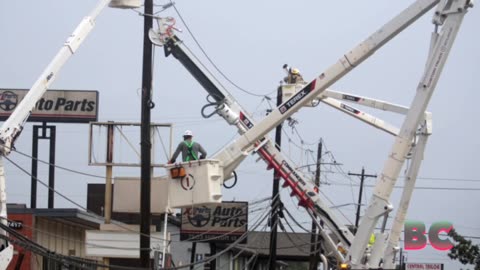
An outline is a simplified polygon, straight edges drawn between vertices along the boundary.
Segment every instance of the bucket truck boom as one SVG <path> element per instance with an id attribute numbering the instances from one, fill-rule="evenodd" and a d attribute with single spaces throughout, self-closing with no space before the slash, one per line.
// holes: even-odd
<path id="1" fill-rule="evenodd" d="M 388 163 L 394 161 L 395 165 L 389 165 L 388 169 L 396 168 L 394 174 L 386 173 L 381 175 L 376 187 L 376 194 L 369 207 L 370 215 L 364 218 L 359 230 L 355 236 L 345 229 L 325 205 L 315 186 L 296 170 L 290 163 L 273 145 L 266 134 L 301 108 L 319 97 L 328 100 L 331 106 L 337 106 L 327 96 L 336 94 L 325 92 L 327 88 L 361 63 L 383 45 L 425 13 L 438 4 L 440 0 L 418 0 L 357 46 L 343 56 L 333 65 L 277 108 L 259 123 L 255 123 L 226 90 L 211 76 L 202 71 L 198 62 L 188 53 L 181 41 L 171 32 L 171 25 L 164 23 L 159 19 L 159 32 L 151 31 L 151 41 L 160 46 L 164 46 L 166 56 L 172 55 L 182 63 L 207 91 L 214 100 L 215 112 L 224 118 L 228 123 L 237 127 L 241 136 L 217 154 L 214 158 L 220 160 L 224 169 L 224 175 L 228 175 L 243 159 L 250 152 L 257 152 L 270 168 L 275 168 L 285 181 L 284 187 L 289 186 L 292 191 L 291 195 L 297 197 L 299 204 L 305 207 L 311 215 L 316 214 L 323 220 L 326 226 L 319 225 L 329 251 L 333 252 L 339 262 L 346 262 L 355 267 L 364 268 L 369 266 L 364 260 L 366 246 L 379 217 L 394 209 L 387 201 L 406 155 L 411 148 L 413 136 L 421 120 L 425 118 L 426 100 L 431 94 L 425 95 L 425 88 L 433 89 L 453 40 L 461 21 L 457 18 L 462 16 L 471 5 L 469 1 L 446 1 L 441 7 L 449 6 L 448 12 L 441 12 L 436 20 L 451 21 L 455 27 L 447 32 L 448 38 L 442 42 L 438 41 L 442 52 L 441 58 L 433 48 L 427 64 L 433 76 L 428 76 L 417 92 L 417 96 L 409 110 L 399 106 L 387 104 L 388 108 L 407 115 L 404 126 L 399 130 L 387 126 L 382 129 L 397 137 L 394 147 L 395 152 L 389 157 Z M 327 233 L 326 228 L 333 232 L 338 240 L 348 251 L 348 257 L 337 251 L 335 242 Z M 370 117 L 360 120 L 375 124 Z M 452 13 L 455 19 L 447 20 Z M 376 104 L 366 101 L 371 107 Z"/>
<path id="2" fill-rule="evenodd" d="M 354 268 L 363 265 L 362 259 L 368 238 L 373 231 L 378 221 L 382 217 L 386 219 L 393 207 L 388 200 L 410 149 L 410 145 L 432 95 L 465 14 L 472 5 L 470 0 L 448 0 L 439 4 L 433 18 L 435 29 L 431 42 L 431 47 L 425 68 L 424 74 L 418 85 L 416 93 L 399 133 L 396 137 L 394 144 L 382 171 L 377 180 L 373 195 L 365 214 L 360 223 L 357 234 L 349 251 L 348 258 Z M 391 235 L 389 242 L 386 259 L 388 264 L 391 265 L 393 250 L 398 242 L 400 235 L 401 228 L 406 215 L 406 210 L 401 210 Z M 409 193 L 413 192 L 413 187 L 410 183 L 407 187 Z M 384 249 L 383 241 L 379 241 L 378 249 Z M 402 207 L 408 206 L 408 199 Z M 420 141 L 424 145 L 427 139 Z M 441 31 L 437 31 L 441 25 Z M 376 252 L 374 247 L 372 254 Z M 381 262 L 373 262 L 376 264 Z"/>
<path id="3" fill-rule="evenodd" d="M 0 129 L 0 222 L 7 225 L 6 181 L 4 172 L 3 157 L 9 155 L 14 148 L 14 143 L 20 134 L 23 128 L 25 123 L 36 105 L 37 101 L 42 98 L 47 89 L 55 79 L 61 69 L 64 65 L 76 51 L 94 27 L 96 18 L 101 12 L 112 0 L 100 0 L 97 5 L 81 22 L 69 37 L 53 59 L 39 77 L 24 98 L 5 122 Z M 1 239 L 0 240 L 0 269 L 6 269 L 13 256 L 13 247 L 7 240 L 7 234 L 4 230 L 0 230 Z M 113 0 L 111 7 L 122 8 L 134 8 L 140 5 L 139 0 Z"/>

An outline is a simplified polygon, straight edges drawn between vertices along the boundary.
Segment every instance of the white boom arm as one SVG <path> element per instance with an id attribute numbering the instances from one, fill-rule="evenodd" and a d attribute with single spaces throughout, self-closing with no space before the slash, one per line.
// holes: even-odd
<path id="1" fill-rule="evenodd" d="M 110 0 L 101 0 L 93 11 L 86 17 L 81 22 L 65 42 L 63 46 L 34 84 L 25 97 L 14 111 L 4 123 L 0 129 L 0 218 L 2 223 L 7 224 L 7 212 L 6 185 L 3 162 L 3 156 L 7 156 L 11 152 L 15 140 L 21 132 L 26 121 L 37 102 L 43 95 L 49 86 L 55 79 L 60 70 L 66 62 L 75 52 L 94 26 L 95 20 L 101 11 L 109 4 Z M 0 241 L 0 269 L 6 269 L 13 256 L 13 246 L 9 244 L 7 240 L 2 238 Z M 6 238 L 7 232 L 0 229 L 0 234 Z"/>
<path id="2" fill-rule="evenodd" d="M 327 89 L 320 96 L 319 101 L 320 101 L 336 109 L 362 121 L 374 127 L 384 131 L 394 136 L 398 135 L 399 129 L 385 121 L 342 102 L 342 100 L 348 102 L 372 108 L 406 115 L 409 109 L 408 107 L 403 106 L 384 101 L 366 97 L 354 95 Z M 425 111 L 425 119 L 431 119 L 431 113 Z"/>
<path id="3" fill-rule="evenodd" d="M 390 233 L 385 233 L 386 218 L 385 219 L 380 233 L 376 234 L 376 241 L 372 248 L 371 255 L 368 260 L 370 265 L 380 265 L 383 260 L 383 267 L 387 269 L 393 269 L 395 266 L 395 256 L 399 249 L 398 245 L 400 237 L 406 217 L 420 167 L 428 138 L 432 133 L 432 116 L 430 112 L 425 112 L 425 119 L 418 132 L 418 141 L 414 143 L 411 149 L 412 154 L 411 163 L 407 173 L 401 199 L 399 205 Z M 403 114 L 407 114 L 409 108 L 387 102 L 369 98 L 356 96 L 327 89 L 321 101 L 347 114 L 395 136 L 398 135 L 398 128 L 394 127 L 375 117 L 349 106 L 345 105 L 336 98 L 340 99 L 377 109 Z"/>
<path id="4" fill-rule="evenodd" d="M 432 95 L 435 87 L 464 16 L 471 5 L 470 1 L 466 0 L 454 1 L 445 1 L 439 6 L 434 17 L 434 23 L 436 27 L 443 24 L 442 30 L 437 37 L 432 39 L 432 49 L 428 58 L 424 75 L 418 86 L 416 94 L 404 121 L 399 134 L 396 138 L 394 144 L 382 171 L 378 178 L 374 193 L 364 216 L 362 219 L 356 235 L 348 254 L 348 258 L 351 263 L 353 268 L 358 268 L 364 265 L 362 260 L 368 240 L 374 229 L 379 219 L 389 213 L 394 208 L 388 201 L 401 169 L 403 165 L 411 145 L 410 145 Z"/>
<path id="5" fill-rule="evenodd" d="M 328 69 L 291 98 L 285 102 L 265 118 L 260 124 L 253 127 L 237 140 L 235 146 L 243 150 L 254 144 L 285 119 L 297 111 L 306 104 L 312 101 L 331 85 L 337 81 L 370 56 L 387 42 L 429 10 L 438 4 L 439 0 L 418 0 L 413 4 L 394 18 L 357 46 L 340 58 L 337 63 L 328 68 Z"/>
<path id="6" fill-rule="evenodd" d="M 388 269 L 393 269 L 395 266 L 395 256 L 399 249 L 398 245 L 403 228 L 410 202 L 414 189 L 417 177 L 423 158 L 424 152 L 431 130 L 428 124 L 429 120 L 427 120 L 422 127 L 419 134 L 418 133 L 419 138 L 413 149 L 413 155 L 411 161 L 411 165 L 408 169 L 403 190 L 402 195 L 394 221 L 388 237 L 388 244 L 385 248 L 385 241 L 378 241 L 378 247 L 374 246 L 370 260 L 372 265 L 379 265 L 382 258 L 383 260 L 383 268 Z"/>
<path id="7" fill-rule="evenodd" d="M 291 195 L 297 197 L 300 202 L 299 204 L 306 207 L 310 211 L 315 211 L 324 222 L 330 230 L 344 246 L 349 246 L 353 238 L 351 232 L 339 221 L 328 207 L 323 202 L 314 184 L 303 175 L 295 170 L 295 166 L 287 159 L 283 155 L 274 145 L 266 134 L 259 142 L 246 146 L 245 149 L 239 149 L 234 142 L 212 157 L 221 161 L 225 176 L 229 175 L 243 160 L 251 151 L 256 151 L 268 165 L 271 168 L 275 168 L 285 181 L 284 187 L 291 187 L 292 191 Z M 183 43 L 174 36 L 162 43 L 157 44 L 164 46 L 167 55 L 172 54 L 183 64 L 202 85 L 218 103 L 215 110 L 229 123 L 236 126 L 241 134 L 254 127 L 255 123 L 245 112 L 233 97 L 210 75 L 198 67 L 202 65 L 189 52 L 184 46 Z M 344 256 L 336 248 L 337 244 L 331 237 L 326 229 L 322 226 L 319 231 L 324 238 L 326 247 L 339 261 L 344 261 Z M 160 32 L 154 39 L 159 40 Z M 315 201 L 309 200 L 309 197 L 314 197 Z"/>
<path id="8" fill-rule="evenodd" d="M 28 118 L 36 103 L 43 95 L 49 86 L 55 79 L 60 70 L 66 62 L 76 51 L 80 45 L 93 28 L 95 23 L 95 19 L 102 10 L 111 0 L 101 0 L 97 6 L 88 16 L 84 18 L 74 31 L 68 38 L 61 49 L 43 72 L 31 88 L 25 97 L 15 109 L 14 111 L 4 123 L 0 129 L 0 155 L 8 155 L 12 149 L 15 140 L 23 129 L 24 124 Z"/>
<path id="9" fill-rule="evenodd" d="M 417 0 L 417 1 L 359 45 L 345 55 L 335 64 L 328 69 L 317 78 L 281 105 L 258 124 L 253 123 L 232 97 L 217 87 L 210 76 L 206 75 L 182 48 L 181 41 L 172 34 L 161 30 L 172 25 L 161 24 L 159 33 L 152 32 L 152 41 L 161 46 L 165 45 L 166 56 L 173 54 L 205 88 L 217 102 L 211 104 L 216 106 L 216 112 L 226 119 L 229 124 L 236 125 L 242 135 L 216 155 L 215 158 L 221 160 L 226 175 L 235 168 L 252 149 L 259 154 L 270 167 L 276 169 L 285 181 L 284 187 L 289 186 L 292 190 L 291 194 L 299 199 L 299 204 L 307 208 L 309 214 L 317 214 L 345 247 L 350 247 L 348 257 L 333 251 L 335 244 L 322 225 L 318 224 L 325 239 L 327 248 L 332 251 L 340 262 L 349 262 L 355 267 L 368 267 L 368 263 L 360 261 L 364 256 L 367 243 L 372 231 L 380 216 L 388 214 L 392 207 L 387 201 L 399 170 L 395 176 L 391 175 L 388 179 L 393 183 L 391 187 L 380 180 L 376 187 L 376 195 L 368 209 L 376 211 L 363 219 L 371 220 L 372 226 L 363 226 L 363 231 L 358 231 L 353 241 L 358 244 L 350 246 L 352 236 L 350 232 L 342 230 L 338 222 L 325 206 L 318 193 L 318 189 L 310 181 L 306 181 L 304 176 L 295 171 L 290 164 L 274 146 L 266 136 L 268 132 L 305 105 L 315 99 L 327 100 L 330 105 L 353 115 L 358 115 L 342 103 L 328 96 L 338 97 L 339 93 L 333 91 L 325 92 L 326 88 L 338 80 L 372 54 L 384 44 L 430 9 L 439 3 L 439 0 Z M 370 99 L 356 100 L 352 101 L 363 105 L 404 114 L 409 125 L 403 125 L 400 131 L 370 115 L 356 116 L 357 118 L 382 129 L 396 136 L 394 150 L 401 150 L 402 165 L 408 151 L 412 148 L 413 135 L 422 119 L 428 119 L 429 113 L 425 112 L 427 102 L 421 102 L 421 98 L 416 98 L 410 109 L 400 106 Z M 431 60 L 427 62 L 435 67 L 428 81 L 424 81 L 417 93 L 419 97 L 430 97 L 431 93 L 423 89 L 431 90 L 438 79 L 440 70 L 444 63 L 446 54 L 452 45 L 447 42 L 443 48 L 441 57 L 436 61 Z M 379 258 L 385 248 L 380 246 L 373 250 L 375 258 Z M 469 6 L 469 2 L 464 0 L 464 7 L 457 3 L 456 7 L 460 13 Z M 422 147 L 415 149 L 416 161 L 423 151 L 424 143 Z M 415 177 L 420 162 L 408 175 Z M 429 58 L 434 58 L 439 55 L 431 48 Z M 386 163 L 400 159 L 394 153 Z M 411 189 L 404 192 L 404 199 L 411 193 Z M 351 102 L 347 96 L 340 98 Z M 376 202 L 377 197 L 385 201 Z M 416 120 L 410 124 L 413 115 Z M 385 181 L 385 173 L 381 178 Z M 449 38 L 453 38 L 456 31 Z"/>
<path id="10" fill-rule="evenodd" d="M 338 238 L 346 247 L 350 246 L 351 233 L 347 231 L 341 231 L 337 220 L 326 209 L 314 185 L 305 179 L 295 171 L 265 136 L 271 130 L 306 104 L 322 94 L 325 89 L 338 80 L 371 55 L 384 44 L 434 6 L 440 1 L 432 0 L 418 0 L 408 8 L 363 42 L 345 55 L 336 63 L 292 97 L 281 105 L 258 124 L 254 125 L 245 115 L 242 111 L 231 111 L 226 107 L 228 115 L 238 115 L 243 127 L 238 126 L 242 134 L 246 126 L 245 133 L 216 156 L 222 161 L 225 167 L 236 167 L 240 161 L 240 157 L 251 150 L 252 145 L 256 146 L 255 151 L 272 167 L 279 171 L 285 182 L 284 186 L 289 186 L 292 190 L 292 195 L 297 197 L 303 206 L 319 215 L 333 232 L 337 234 Z M 180 42 L 174 38 L 157 43 L 165 46 L 166 55 L 172 54 L 184 64 L 195 77 L 196 70 L 189 68 L 188 59 L 178 48 Z M 239 124 L 234 117 L 225 117 L 225 113 L 219 113 L 232 124 Z M 350 261 L 349 257 L 337 256 L 338 261 Z M 330 248 L 333 241 L 327 236 L 327 246 Z M 162 41 L 162 33 L 159 33 L 157 40 Z M 362 239 L 363 243 L 367 245 L 368 239 Z M 199 80 L 204 86 L 209 84 Z M 224 96 L 216 101 L 223 101 Z"/>
<path id="11" fill-rule="evenodd" d="M 408 107 L 403 106 L 384 101 L 356 95 L 351 94 L 337 91 L 330 89 L 326 89 L 319 98 L 327 97 L 345 101 L 352 103 L 358 104 L 360 105 L 382 110 L 406 115 L 409 109 Z"/>
<path id="12" fill-rule="evenodd" d="M 374 127 L 384 131 L 394 136 L 398 135 L 399 129 L 396 127 L 374 116 L 355 108 L 345 104 L 333 98 L 325 97 L 321 101 L 326 104 L 330 106 L 364 122 Z"/>

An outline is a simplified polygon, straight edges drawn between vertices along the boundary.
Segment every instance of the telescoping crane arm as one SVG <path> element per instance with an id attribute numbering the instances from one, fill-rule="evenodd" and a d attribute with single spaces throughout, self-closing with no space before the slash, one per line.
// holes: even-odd
<path id="1" fill-rule="evenodd" d="M 231 124 L 235 124 L 243 134 L 216 156 L 228 167 L 235 162 L 239 163 L 239 153 L 244 153 L 250 151 L 253 144 L 257 153 L 272 167 L 278 170 L 285 181 L 284 186 L 289 186 L 292 190 L 292 194 L 298 198 L 301 205 L 306 207 L 310 214 L 316 213 L 325 221 L 327 226 L 337 235 L 339 239 L 348 249 L 352 235 L 347 231 L 342 231 L 334 216 L 326 210 L 316 188 L 311 182 L 307 181 L 291 167 L 286 159 L 275 148 L 265 136 L 272 129 L 306 104 L 322 94 L 324 90 L 362 62 L 397 34 L 437 4 L 439 0 L 418 0 L 409 7 L 356 47 L 343 56 L 338 61 L 287 101 L 286 101 L 259 123 L 254 124 L 243 111 L 229 110 L 230 117 L 226 118 Z M 167 44 L 165 48 L 167 55 L 171 53 L 185 65 L 186 61 L 181 60 L 190 58 L 181 56 L 180 42 L 176 37 L 166 35 L 160 45 Z M 365 247 L 373 229 L 356 234 L 354 241 Z M 341 261 L 355 262 L 350 255 L 346 257 L 336 254 Z M 363 257 L 365 251 L 364 247 L 359 253 L 359 258 Z M 419 111 L 414 102 L 411 111 Z M 410 148 L 410 141 L 403 142 Z M 422 115 L 426 107 L 420 108 Z M 194 76 L 196 75 L 187 66 Z M 216 112 L 225 117 L 221 112 Z M 166 43 L 170 41 L 170 46 Z M 327 235 L 326 239 L 330 239 Z"/>
<path id="2" fill-rule="evenodd" d="M 111 0 L 101 0 L 90 14 L 84 18 L 71 35 L 67 39 L 62 47 L 31 88 L 25 97 L 20 103 L 9 117 L 4 123 L 0 129 L 0 155 L 8 155 L 12 149 L 16 139 L 21 132 L 26 121 L 37 102 L 43 95 L 54 80 L 65 63 L 73 55 L 90 32 L 94 27 L 96 18 L 103 9 L 108 5 Z"/>
<path id="3" fill-rule="evenodd" d="M 97 5 L 81 22 L 69 37 L 56 55 L 39 77 L 24 98 L 5 122 L 0 129 L 0 221 L 7 226 L 7 207 L 5 179 L 3 160 L 3 156 L 7 156 L 13 149 L 15 140 L 20 134 L 37 101 L 41 98 L 54 80 L 63 66 L 77 50 L 82 43 L 94 27 L 96 18 L 106 6 L 110 3 L 111 7 L 122 8 L 132 8 L 137 7 L 141 4 L 136 0 L 100 0 Z M 6 269 L 13 256 L 13 246 L 6 241 L 7 234 L 4 230 L 0 230 L 1 239 L 0 240 L 0 269 Z"/>
<path id="4" fill-rule="evenodd" d="M 318 189 L 303 175 L 295 170 L 295 166 L 278 151 L 266 134 L 257 144 L 253 144 L 243 150 L 241 150 L 234 146 L 225 148 L 212 158 L 221 161 L 224 168 L 224 175 L 229 175 L 241 162 L 250 152 L 255 151 L 266 161 L 269 166 L 276 169 L 285 180 L 284 187 L 292 187 L 292 196 L 297 196 L 299 199 L 299 204 L 308 208 L 315 207 L 312 205 L 304 205 L 308 196 L 318 196 Z M 196 61 L 195 57 L 190 54 L 188 50 L 176 36 L 172 36 L 162 43 L 165 47 L 165 52 L 167 56 L 171 54 L 182 63 L 205 89 L 214 100 L 215 98 L 216 112 L 226 119 L 228 123 L 237 126 L 239 133 L 243 134 L 249 129 L 255 126 L 255 123 L 246 112 L 218 81 L 201 68 L 201 64 Z M 344 246 L 349 246 L 353 238 L 351 232 L 337 220 L 335 216 L 321 199 L 316 202 L 316 212 L 325 222 L 330 230 Z M 339 260 L 343 261 L 344 257 L 337 249 L 337 241 L 334 241 L 325 228 L 320 232 L 326 241 L 327 249 L 334 254 Z M 273 157 L 277 158 L 282 161 L 277 163 Z M 299 187 L 300 184 L 306 187 Z"/>
<path id="5" fill-rule="evenodd" d="M 354 95 L 327 89 L 320 96 L 319 101 L 320 101 L 342 112 L 368 124 L 376 128 L 395 136 L 399 134 L 399 128 L 396 127 L 387 122 L 361 110 L 344 103 L 352 103 L 372 108 L 404 115 L 408 113 L 409 108 L 407 107 L 380 100 L 361 96 Z M 426 112 L 424 117 L 430 124 L 431 118 L 431 113 Z"/>
<path id="6" fill-rule="evenodd" d="M 432 37 L 430 50 L 423 77 L 418 85 L 416 93 L 399 133 L 396 137 L 394 144 L 382 171 L 378 178 L 374 192 L 365 214 L 360 223 L 357 234 L 349 251 L 348 257 L 354 267 L 362 265 L 362 259 L 368 238 L 373 231 L 378 221 L 382 217 L 386 218 L 393 207 L 388 201 L 410 148 L 410 144 L 423 117 L 426 108 L 433 93 L 464 16 L 472 4 L 470 0 L 448 0 L 439 4 L 433 18 L 433 22 L 436 30 Z M 372 252 L 381 254 L 385 251 L 386 264 L 391 265 L 394 252 L 399 239 L 401 228 L 407 212 L 403 209 L 396 219 L 392 233 L 389 240 L 388 250 L 385 250 L 385 241 L 379 241 Z M 406 197 L 413 191 L 413 184 L 406 185 L 407 190 Z M 409 196 L 405 198 L 403 207 L 408 207 Z M 372 266 L 376 267 L 381 261 L 375 261 Z M 427 139 L 422 139 L 421 144 L 425 144 Z M 442 26 L 441 31 L 437 32 L 438 26 Z M 416 158 L 421 158 L 421 154 Z"/>

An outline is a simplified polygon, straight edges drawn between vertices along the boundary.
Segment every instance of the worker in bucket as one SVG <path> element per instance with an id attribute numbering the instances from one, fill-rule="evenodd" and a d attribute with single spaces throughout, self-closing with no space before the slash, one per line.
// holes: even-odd
<path id="1" fill-rule="evenodd" d="M 287 69 L 288 65 L 285 64 L 283 67 L 287 72 L 287 76 L 284 78 L 284 82 L 288 84 L 294 84 L 301 83 L 305 83 L 304 79 L 302 77 L 298 68 L 291 68 Z"/>
<path id="2" fill-rule="evenodd" d="M 205 159 L 207 154 L 207 153 L 204 149 L 199 143 L 192 141 L 193 135 L 192 131 L 188 130 L 187 129 L 184 133 L 183 137 L 184 141 L 179 144 L 171 159 L 170 158 L 169 163 L 174 163 L 179 154 L 182 153 L 182 158 L 183 162 L 186 162 L 194 160 Z M 200 152 L 200 156 L 198 155 Z"/>
<path id="3" fill-rule="evenodd" d="M 376 240 L 376 237 L 374 233 L 372 233 L 369 239 L 368 246 L 368 247 L 372 247 L 374 244 Z"/>

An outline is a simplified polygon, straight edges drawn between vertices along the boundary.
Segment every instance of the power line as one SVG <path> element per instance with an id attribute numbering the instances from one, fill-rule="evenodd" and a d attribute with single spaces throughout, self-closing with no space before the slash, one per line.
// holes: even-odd
<path id="1" fill-rule="evenodd" d="M 277 90 L 274 90 L 268 93 L 264 94 L 257 94 L 243 88 L 238 85 L 222 72 L 208 55 L 199 42 L 191 30 L 186 22 L 183 18 L 176 6 L 177 5 L 173 5 L 173 7 L 175 11 L 184 25 L 187 30 L 192 37 L 194 41 L 207 59 L 218 72 L 230 83 L 238 89 L 243 92 L 250 95 L 260 97 L 264 97 L 269 95 L 275 92 Z M 170 0 L 170 3 L 173 4 L 172 0 Z"/>
<path id="2" fill-rule="evenodd" d="M 417 179 L 429 180 L 442 181 L 455 181 L 472 182 L 480 182 L 480 179 L 462 178 L 454 178 L 456 177 L 451 178 L 435 177 L 417 177 Z M 401 178 L 405 178 L 403 175 Z"/>
<path id="3" fill-rule="evenodd" d="M 13 149 L 14 152 L 26 157 L 33 159 L 47 165 L 52 165 L 59 169 L 63 170 L 77 174 L 91 177 L 95 178 L 106 179 L 106 177 L 104 176 L 96 175 L 83 172 L 76 170 L 71 169 L 51 163 L 29 155 L 19 151 L 15 149 Z M 8 160 L 11 162 L 12 162 L 9 158 Z"/>
<path id="4" fill-rule="evenodd" d="M 466 188 L 448 187 L 415 187 L 415 189 L 422 190 L 437 190 L 464 191 L 480 191 L 480 188 Z M 348 186 L 350 186 L 347 184 L 337 183 L 333 183 L 329 185 Z M 398 189 L 402 189 L 405 187 L 401 186 L 394 186 L 394 188 Z M 375 185 L 364 185 L 364 187 L 375 187 Z M 361 186 L 356 184 L 355 184 L 352 186 Z"/>
<path id="5" fill-rule="evenodd" d="M 16 242 L 17 244 L 21 244 L 24 248 L 28 249 L 37 254 L 57 260 L 61 262 L 69 261 L 74 263 L 73 258 L 64 255 L 56 254 L 52 252 L 47 249 L 15 231 L 4 224 L 0 222 L 0 227 L 11 234 L 11 235 L 15 235 L 16 239 L 7 239 L 12 242 Z M 231 249 L 239 244 L 248 234 L 247 232 L 234 242 L 220 252 L 215 254 L 215 255 L 191 264 L 188 264 L 177 267 L 163 268 L 161 269 L 177 269 L 186 268 L 194 265 L 207 263 L 212 261 L 219 257 Z M 258 219 L 254 227 L 255 230 L 269 215 L 270 210 L 265 212 L 267 212 L 263 217 Z M 137 270 L 146 268 L 139 268 L 111 265 L 110 267 L 113 269 L 126 269 L 130 270 L 132 269 Z M 88 264 L 95 265 L 93 266 L 108 268 L 108 266 L 94 262 Z M 89 269 L 91 268 L 86 268 L 80 265 L 76 265 L 79 267 L 85 269 Z M 33 247 L 37 248 L 37 250 L 33 250 Z M 0 236 L 1 238 L 6 236 Z"/>
<path id="6" fill-rule="evenodd" d="M 23 172 L 31 177 L 33 177 L 36 181 L 40 183 L 48 189 L 51 190 L 64 199 L 83 210 L 92 215 L 100 219 L 100 220 L 104 220 L 104 217 L 102 217 L 90 211 L 78 203 L 69 198 L 58 191 L 50 187 L 44 182 L 38 178 L 33 176 L 18 164 L 13 161 L 7 157 L 5 157 L 6 159 Z M 139 232 L 131 229 L 131 228 L 124 226 L 124 224 L 118 221 L 116 221 L 112 220 L 114 224 L 125 230 L 136 233 L 140 235 L 143 235 Z M 163 238 L 157 237 L 149 236 L 150 238 L 158 240 L 164 240 Z M 265 199 L 262 199 L 258 201 L 261 202 L 265 201 Z M 167 240 L 170 241 L 172 240 Z"/>

